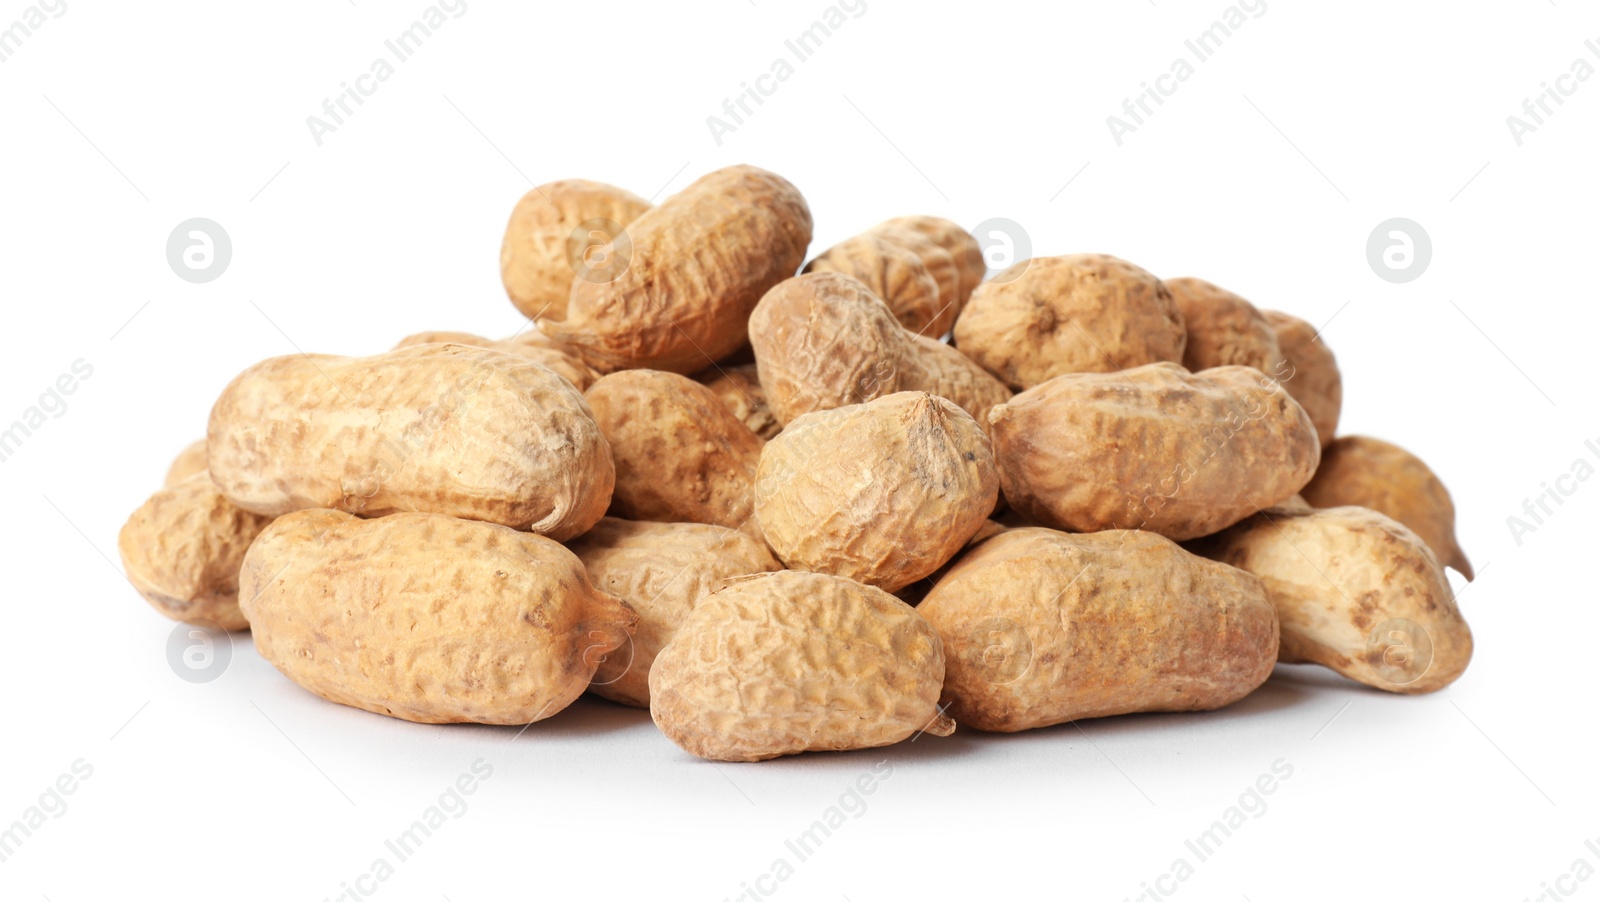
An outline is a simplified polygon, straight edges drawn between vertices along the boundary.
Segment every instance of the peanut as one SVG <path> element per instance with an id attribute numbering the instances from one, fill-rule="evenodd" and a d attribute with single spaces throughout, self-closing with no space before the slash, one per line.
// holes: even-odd
<path id="1" fill-rule="evenodd" d="M 531 319 L 546 317 L 557 320 L 565 316 L 570 290 L 576 274 L 592 263 L 584 255 L 593 253 L 594 241 L 602 239 L 610 246 L 614 228 L 627 226 L 651 207 L 649 202 L 621 188 L 589 180 L 574 179 L 546 183 L 527 192 L 514 207 L 505 232 L 500 255 L 501 274 L 508 296 L 520 312 Z M 586 232 L 575 239 L 574 232 L 587 225 L 604 234 L 596 236 Z M 618 253 L 614 245 L 605 252 Z"/>
<path id="2" fill-rule="evenodd" d="M 757 366 L 753 363 L 734 365 L 716 365 L 698 373 L 693 378 L 708 388 L 752 431 L 769 441 L 781 431 L 782 426 L 772 413 L 759 379 Z"/>
<path id="3" fill-rule="evenodd" d="M 598 374 L 576 355 L 560 348 L 558 343 L 544 337 L 534 329 L 528 329 L 526 339 L 522 336 L 504 340 L 489 339 L 470 333 L 446 331 L 435 331 L 416 333 L 403 339 L 394 346 L 395 350 L 420 344 L 435 343 L 449 343 L 494 349 L 528 358 L 556 372 L 580 391 L 584 391 L 598 378 Z"/>
<path id="4" fill-rule="evenodd" d="M 941 285 L 918 254 L 878 234 L 864 233 L 834 245 L 805 265 L 803 272 L 837 272 L 857 278 L 886 303 L 902 326 L 914 332 L 940 337 L 947 331 L 954 317 L 944 315 L 949 308 L 941 301 Z M 946 269 L 954 281 L 949 289 L 953 292 L 960 283 L 952 262 Z M 943 250 L 933 246 L 935 251 L 949 257 Z"/>
<path id="5" fill-rule="evenodd" d="M 955 345 L 1011 388 L 1028 389 L 1056 375 L 1074 372 L 1110 372 L 1162 361 L 1177 362 L 1184 358 L 1186 329 L 1172 296 L 1160 279 L 1131 263 L 1104 254 L 1079 254 L 1022 261 L 976 290 L 955 326 Z"/>
<path id="6" fill-rule="evenodd" d="M 955 727 L 936 707 L 945 666 L 939 635 L 912 608 L 884 592 L 837 577 L 791 570 L 736 579 L 699 602 L 656 658 L 649 677 L 652 718 L 674 743 L 699 757 L 728 761 L 754 761 L 807 751 L 856 749 L 890 745 L 922 732 L 947 736 Z"/>
<path id="7" fill-rule="evenodd" d="M 1416 533 L 1433 550 L 1439 561 L 1472 581 L 1475 571 L 1455 536 L 1455 506 L 1445 485 L 1424 461 L 1397 445 L 1364 436 L 1344 436 L 1325 447 L 1316 473 L 1301 493 L 1313 507 L 1328 508 L 1353 505 L 1372 509 L 1398 521 Z"/>
<path id="8" fill-rule="evenodd" d="M 778 556 L 791 568 L 834 574 L 892 593 L 925 577 L 949 560 L 982 526 L 998 500 L 998 481 L 988 440 L 978 422 L 952 402 L 921 392 L 901 392 L 861 404 L 808 414 L 795 420 L 761 452 L 755 509 L 763 534 Z"/>
<path id="9" fill-rule="evenodd" d="M 1325 449 L 1334 441 L 1342 405 L 1342 378 L 1334 355 L 1315 328 L 1303 320 L 1282 312 L 1268 310 L 1261 312 L 1274 330 L 1286 372 L 1278 374 L 1289 393 L 1307 412 L 1316 426 L 1320 444 Z"/>
<path id="10" fill-rule="evenodd" d="M 746 342 L 746 323 L 753 308 L 769 288 L 796 273 L 811 238 L 811 214 L 797 189 L 783 178 L 751 166 L 734 166 L 712 172 L 641 216 L 628 227 L 632 248 L 631 265 L 608 283 L 574 279 L 565 318 L 544 323 L 545 332 L 555 339 L 571 343 L 588 363 L 604 373 L 626 368 L 648 368 L 683 373 L 694 372 L 737 351 Z"/>
<path id="11" fill-rule="evenodd" d="M 260 535 L 245 557 L 240 578 L 242 605 L 260 655 L 303 688 L 331 701 L 419 723 L 525 724 L 556 714 L 584 691 L 603 657 L 626 642 L 638 617 L 624 602 L 592 587 L 580 560 L 553 540 L 501 526 L 435 514 L 403 513 L 365 521 L 333 510 L 307 510 L 281 517 Z"/>
<path id="12" fill-rule="evenodd" d="M 750 321 L 750 335 L 763 388 L 773 413 L 785 424 L 804 413 L 861 403 L 901 391 L 923 391 L 947 398 L 982 422 L 989 409 L 1010 397 L 1010 390 L 954 348 L 903 329 L 887 306 L 860 281 L 838 273 L 810 273 L 781 282 L 762 299 Z"/>
<path id="13" fill-rule="evenodd" d="M 1210 534 L 1300 491 L 1315 472 L 1319 453 L 1314 427 L 1302 408 L 1276 383 L 1254 368 L 1223 367 L 1192 374 L 1173 363 L 1157 363 L 1117 373 L 1060 375 L 1020 394 L 992 411 L 989 421 L 1004 496 L 1013 508 L 1038 525 L 1083 532 L 1136 527 L 1179 540 Z"/>
<path id="14" fill-rule="evenodd" d="M 749 523 L 753 512 L 753 487 L 764 441 L 743 424 L 710 389 L 682 375 L 652 370 L 624 370 L 603 377 L 585 395 L 615 460 L 616 480 L 611 509 L 615 515 L 636 520 L 707 523 L 739 528 Z"/>
<path id="15" fill-rule="evenodd" d="M 578 535 L 600 519 L 610 501 L 614 472 L 609 448 L 580 393 L 563 378 L 523 357 L 494 350 L 447 344 L 423 344 L 365 358 L 301 355 L 269 359 L 245 371 L 226 388 L 211 412 L 208 440 L 209 470 L 219 489 L 239 508 L 273 517 L 304 508 L 333 507 L 370 516 L 414 509 L 490 521 L 563 539 Z"/>
<path id="16" fill-rule="evenodd" d="M 911 232 L 923 236 L 948 253 L 959 277 L 954 303 L 954 315 L 959 315 L 961 309 L 984 278 L 987 268 L 980 245 L 977 240 L 957 223 L 944 218 L 922 215 L 913 215 L 889 219 L 868 231 L 885 234 Z"/>
<path id="17" fill-rule="evenodd" d="M 707 524 L 638 522 L 608 517 L 567 546 L 582 562 L 596 588 L 624 600 L 640 615 L 631 639 L 606 657 L 595 672 L 589 691 L 627 705 L 649 707 L 648 677 L 655 659 L 696 604 L 730 578 L 783 569 L 763 543 L 745 533 Z"/>
<path id="18" fill-rule="evenodd" d="M 1087 718 L 1138 712 L 1211 710 L 1242 699 L 1270 676 L 1278 651 L 1278 620 L 1259 578 L 1204 559 L 1153 533 L 1116 530 L 1076 536 L 1040 527 L 1004 531 L 970 550 L 932 589 L 916 610 L 938 630 L 948 655 L 944 699 L 957 722 L 985 731 L 1012 732 Z"/>
<path id="19" fill-rule="evenodd" d="M 197 473 L 207 471 L 206 440 L 202 438 L 185 447 L 171 464 L 164 480 L 164 486 L 170 487 Z"/>
<path id="20" fill-rule="evenodd" d="M 211 624 L 228 631 L 248 628 L 239 606 L 239 568 L 249 545 L 272 519 L 239 509 L 220 493 L 204 469 L 161 488 L 133 513 L 118 534 L 118 548 L 128 580 L 155 609 L 173 620 Z"/>
<path id="21" fill-rule="evenodd" d="M 1281 357 L 1277 336 L 1273 327 L 1256 307 L 1242 297 L 1203 280 L 1184 277 L 1166 281 L 1186 326 L 1188 337 L 1182 360 L 1184 366 L 1194 372 L 1215 367 L 1234 365 L 1252 367 L 1267 373 L 1273 373 Z"/>
<path id="22" fill-rule="evenodd" d="M 1470 661 L 1473 645 L 1470 629 L 1458 610 L 1443 571 L 1424 541 L 1401 523 L 1367 508 L 1348 506 L 1305 512 L 1269 509 L 1213 537 L 1193 543 L 1196 551 L 1259 576 L 1276 608 L 1282 629 L 1280 662 L 1314 662 L 1368 685 L 1398 693 L 1430 693 L 1458 679 Z"/>

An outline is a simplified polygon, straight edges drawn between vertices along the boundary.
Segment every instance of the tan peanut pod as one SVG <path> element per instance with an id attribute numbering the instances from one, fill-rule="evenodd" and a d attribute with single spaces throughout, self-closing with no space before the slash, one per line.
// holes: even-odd
<path id="1" fill-rule="evenodd" d="M 450 343 L 498 350 L 527 358 L 556 372 L 582 392 L 598 378 L 597 373 L 574 354 L 558 349 L 556 341 L 545 339 L 539 343 L 515 339 L 495 340 L 469 333 L 448 331 L 430 331 L 413 334 L 404 338 L 394 346 L 396 350 L 421 344 L 436 343 Z"/>
<path id="2" fill-rule="evenodd" d="M 915 332 L 940 336 L 949 328 L 934 331 L 945 309 L 942 303 L 940 285 L 917 254 L 876 234 L 867 233 L 851 237 L 831 247 L 805 265 L 803 272 L 837 272 L 857 278 L 885 302 L 903 327 Z"/>
<path id="3" fill-rule="evenodd" d="M 502 278 L 510 300 L 528 318 L 564 318 L 574 275 L 587 265 L 580 255 L 591 251 L 598 236 L 590 236 L 589 231 L 603 232 L 606 239 L 616 239 L 620 227 L 626 227 L 651 207 L 648 201 L 619 187 L 587 180 L 575 179 L 546 183 L 527 192 L 514 207 L 504 235 L 500 256 Z"/>
<path id="4" fill-rule="evenodd" d="M 998 482 L 991 449 L 982 427 L 955 403 L 923 392 L 900 392 L 863 404 L 810 413 L 795 420 L 761 452 L 755 507 L 763 536 L 789 568 L 834 574 L 892 593 L 929 575 L 954 556 L 985 523 L 998 500 Z"/>
<path id="5" fill-rule="evenodd" d="M 1254 305 L 1240 296 L 1201 279 L 1182 277 L 1166 281 L 1187 328 L 1188 337 L 1182 360 L 1185 367 L 1194 372 L 1216 367 L 1234 365 L 1252 367 L 1267 373 L 1273 373 L 1282 357 L 1274 328 Z"/>
<path id="6" fill-rule="evenodd" d="M 864 233 L 884 238 L 895 245 L 916 254 L 939 285 L 940 306 L 932 320 L 910 330 L 931 339 L 939 340 L 951 330 L 967 297 L 962 284 L 963 274 L 955 259 L 954 254 L 921 232 L 911 228 L 884 223 Z"/>
<path id="7" fill-rule="evenodd" d="M 310 354 L 273 358 L 249 368 L 228 385 L 212 410 L 207 438 L 211 477 L 233 504 L 271 517 L 306 508 L 336 508 L 367 516 L 418 510 L 493 522 L 562 539 L 582 533 L 600 519 L 609 503 L 615 474 L 609 448 L 582 395 L 567 380 L 521 356 L 455 344 L 423 344 L 362 358 Z"/>
<path id="8" fill-rule="evenodd" d="M 794 274 L 802 262 L 811 237 L 811 215 L 798 190 L 780 176 L 744 164 L 714 171 L 640 216 L 629 227 L 631 263 L 608 283 L 574 279 L 565 319 L 543 323 L 546 334 L 573 345 L 589 364 L 604 373 L 627 368 L 647 368 L 683 373 L 695 372 L 739 350 L 746 343 L 746 324 L 752 309 L 769 288 Z"/>
<path id="9" fill-rule="evenodd" d="M 696 374 L 693 378 L 710 389 L 751 431 L 769 441 L 783 429 L 767 403 L 765 392 L 760 383 L 757 366 L 753 363 L 734 365 L 723 364 L 711 367 Z"/>
<path id="10" fill-rule="evenodd" d="M 1301 491 L 1316 469 L 1320 453 L 1314 427 L 1302 408 L 1273 380 L 1251 367 L 1221 367 L 1194 374 L 1173 363 L 1158 363 L 1117 373 L 1061 375 L 1020 394 L 991 413 L 989 423 L 1004 496 L 1013 508 L 1034 523 L 1081 533 L 1112 529 L 1145 529 L 1180 541 L 1212 533 Z"/>
<path id="11" fill-rule="evenodd" d="M 749 430 L 711 390 L 685 376 L 653 370 L 625 370 L 600 378 L 585 395 L 615 460 L 616 482 L 610 509 L 614 515 L 635 520 L 708 523 L 740 529 L 752 520 L 755 478 L 764 440 Z"/>
<path id="12" fill-rule="evenodd" d="M 249 627 L 239 607 L 239 570 L 248 546 L 272 519 L 242 510 L 226 500 L 203 470 L 157 491 L 130 516 L 118 535 L 118 548 L 128 580 L 157 611 L 174 620 L 213 625 L 226 630 L 240 630 Z"/>
<path id="13" fill-rule="evenodd" d="M 860 281 L 839 273 L 810 273 L 784 281 L 767 293 L 750 319 L 750 336 L 768 405 L 782 424 L 804 414 L 868 401 L 901 391 L 925 391 L 951 400 L 982 422 L 991 408 L 1011 397 L 1008 389 L 953 347 L 915 334 L 901 327 L 887 306 Z"/>
<path id="14" fill-rule="evenodd" d="M 955 298 L 955 311 L 958 316 L 960 309 L 983 280 L 987 270 L 981 247 L 975 238 L 958 224 L 948 219 L 924 215 L 913 215 L 889 219 L 870 230 L 881 233 L 903 230 L 920 234 L 948 253 L 959 276 L 958 292 Z"/>
<path id="15" fill-rule="evenodd" d="M 330 701 L 420 723 L 527 724 L 555 714 L 583 693 L 602 658 L 625 643 L 638 617 L 624 602 L 593 587 L 579 559 L 553 540 L 497 525 L 434 514 L 401 513 L 366 521 L 332 510 L 308 510 L 281 517 L 262 533 L 246 555 L 240 577 L 242 609 L 249 619 L 258 653 L 298 685 Z"/>
<path id="16" fill-rule="evenodd" d="M 1212 710 L 1242 699 L 1269 677 L 1278 654 L 1278 620 L 1259 578 L 1196 556 L 1157 534 L 1128 529 L 1076 535 L 1032 526 L 1000 533 L 965 554 L 916 608 L 940 633 L 948 657 L 943 698 L 956 721 L 984 731 L 1013 732 L 1088 718 L 1139 712 Z"/>
<path id="17" fill-rule="evenodd" d="M 207 471 L 206 440 L 202 438 L 185 447 L 171 464 L 164 480 L 164 486 L 170 487 L 187 479 L 197 473 Z"/>
<path id="18" fill-rule="evenodd" d="M 1451 496 L 1443 483 L 1424 461 L 1402 448 L 1378 439 L 1362 436 L 1345 436 L 1324 447 L 1317 472 L 1301 493 L 1313 508 L 1328 508 L 1352 505 L 1369 508 L 1401 522 L 1423 539 L 1444 566 L 1452 567 L 1471 581 L 1475 571 L 1455 536 L 1456 511 Z"/>
<path id="19" fill-rule="evenodd" d="M 921 601 L 946 573 L 962 559 L 966 553 L 987 539 L 1016 527 L 990 518 L 979 529 L 952 558 L 931 574 L 893 593 L 899 599 L 914 606 L 918 605 Z"/>
<path id="20" fill-rule="evenodd" d="M 1267 310 L 1261 313 L 1274 330 L 1282 357 L 1281 371 L 1274 372 L 1290 394 L 1306 410 L 1316 427 L 1320 443 L 1325 450 L 1334 440 L 1342 406 L 1342 377 L 1333 353 L 1323 341 L 1315 328 L 1305 321 L 1285 313 Z"/>
<path id="21" fill-rule="evenodd" d="M 1153 363 L 1182 361 L 1187 338 L 1184 323 L 1171 294 L 1161 280 L 1138 266 L 1105 254 L 1078 254 L 1022 260 L 975 291 L 955 326 L 954 339 L 958 348 L 1010 387 L 1028 389 L 1058 374 L 1078 372 L 1111 372 Z"/>
<path id="22" fill-rule="evenodd" d="M 945 663 L 938 634 L 912 608 L 884 592 L 833 576 L 791 570 L 736 579 L 700 601 L 656 659 L 649 678 L 652 718 L 675 744 L 702 758 L 727 761 L 756 761 L 808 751 L 835 751 L 886 746 L 922 733 L 948 736 L 956 725 L 937 708 Z"/>
<path id="23" fill-rule="evenodd" d="M 1260 577 L 1278 613 L 1282 635 L 1279 661 L 1317 663 L 1360 682 L 1388 691 L 1413 694 L 1436 691 L 1456 680 L 1467 667 L 1474 647 L 1470 630 L 1457 607 L 1445 575 L 1433 553 L 1417 534 L 1389 517 L 1366 508 L 1351 506 L 1300 512 L 1271 508 L 1221 533 L 1193 544 L 1195 551 Z"/>
<path id="24" fill-rule="evenodd" d="M 649 707 L 648 679 L 654 660 L 698 602 L 731 578 L 783 569 L 763 542 L 743 532 L 709 524 L 640 522 L 608 517 L 567 546 L 582 562 L 596 588 L 624 600 L 640 615 L 631 639 L 606 657 L 593 675 L 590 692 L 627 705 Z"/>

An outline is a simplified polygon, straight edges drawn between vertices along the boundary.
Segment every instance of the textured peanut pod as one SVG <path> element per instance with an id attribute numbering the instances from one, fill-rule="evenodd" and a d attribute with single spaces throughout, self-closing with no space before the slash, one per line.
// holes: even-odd
<path id="1" fill-rule="evenodd" d="M 940 285 L 918 254 L 877 234 L 866 233 L 852 237 L 830 247 L 806 265 L 803 272 L 837 272 L 857 278 L 886 303 L 902 326 L 914 332 L 942 336 L 949 328 L 936 329 L 945 310 L 941 300 Z"/>
<path id="2" fill-rule="evenodd" d="M 1185 277 L 1166 281 L 1187 329 L 1188 337 L 1182 360 L 1185 367 L 1194 372 L 1215 367 L 1235 365 L 1252 367 L 1267 373 L 1274 372 L 1281 357 L 1276 331 L 1259 310 L 1244 298 L 1203 280 Z"/>
<path id="3" fill-rule="evenodd" d="M 239 630 L 249 627 L 239 607 L 239 570 L 248 546 L 272 519 L 244 511 L 229 502 L 216 488 L 203 469 L 156 492 L 133 513 L 118 534 L 118 547 L 127 578 L 141 595 L 162 614 L 175 620 L 209 624 L 228 630 Z"/>
<path id="4" fill-rule="evenodd" d="M 767 403 L 765 392 L 760 383 L 757 366 L 753 363 L 735 365 L 725 364 L 711 367 L 696 374 L 693 378 L 711 390 L 751 431 L 769 441 L 783 429 Z"/>
<path id="5" fill-rule="evenodd" d="M 1012 732 L 1087 718 L 1139 712 L 1212 710 L 1244 698 L 1271 675 L 1279 644 L 1277 617 L 1259 578 L 1194 555 L 1159 535 L 1130 529 L 1077 535 L 1034 527 L 1006 531 L 973 548 L 942 578 L 917 609 L 941 634 L 947 657 L 944 697 L 955 720 L 985 731 Z"/>
<path id="6" fill-rule="evenodd" d="M 958 291 L 955 300 L 956 314 L 983 280 L 987 270 L 981 247 L 975 238 L 957 223 L 940 217 L 921 215 L 913 215 L 889 219 L 870 230 L 876 232 L 910 231 L 922 235 L 949 254 L 959 276 Z"/>
<path id="7" fill-rule="evenodd" d="M 924 391 L 947 398 L 983 422 L 989 409 L 1010 397 L 1010 390 L 955 348 L 901 328 L 888 307 L 859 280 L 837 273 L 810 273 L 784 281 L 767 293 L 750 319 L 750 335 L 768 404 L 782 424 L 803 414 L 861 403 L 901 391 Z"/>
<path id="8" fill-rule="evenodd" d="M 754 433 L 708 388 L 682 375 L 652 370 L 625 370 L 600 378 L 585 395 L 615 460 L 616 482 L 611 508 L 613 515 L 636 520 L 707 523 L 739 528 L 750 522 L 753 512 L 753 489 L 764 440 Z"/>
<path id="9" fill-rule="evenodd" d="M 402 513 L 366 521 L 332 510 L 306 510 L 277 519 L 246 554 L 240 579 L 242 605 L 260 655 L 300 686 L 328 700 L 416 722 L 523 724 L 550 717 L 583 693 L 602 658 L 625 643 L 638 617 L 624 602 L 593 587 L 577 557 L 554 541 L 501 526 L 435 514 Z"/>
<path id="10" fill-rule="evenodd" d="M 914 606 L 918 605 L 927 594 L 950 569 L 962 560 L 966 553 L 987 539 L 1016 527 L 990 518 L 978 530 L 951 559 L 929 575 L 893 593 L 899 599 Z"/>
<path id="11" fill-rule="evenodd" d="M 1350 506 L 1303 512 L 1272 508 L 1192 546 L 1197 552 L 1259 576 L 1278 612 L 1282 635 L 1279 660 L 1288 663 L 1313 662 L 1377 688 L 1400 693 L 1428 693 L 1442 688 L 1457 679 L 1469 664 L 1473 647 L 1471 632 L 1456 605 L 1444 573 L 1430 549 L 1416 533 L 1383 514 L 1361 507 Z"/>
<path id="12" fill-rule="evenodd" d="M 582 562 L 596 588 L 624 600 L 640 615 L 631 639 L 604 659 L 596 671 L 590 686 L 591 693 L 629 705 L 649 707 L 648 677 L 656 657 L 699 601 L 733 577 L 783 569 L 763 543 L 743 532 L 708 524 L 638 522 L 608 517 L 567 546 Z"/>
<path id="13" fill-rule="evenodd" d="M 1319 450 L 1314 427 L 1303 409 L 1274 381 L 1251 367 L 1223 367 L 1192 374 L 1173 363 L 1158 363 L 1113 374 L 1063 374 L 1022 393 L 994 410 L 989 421 L 1003 492 L 1009 504 L 1034 523 L 1081 533 L 1114 528 L 1146 529 L 1180 541 L 1212 533 L 1302 490 L 1317 468 Z"/>
<path id="14" fill-rule="evenodd" d="M 631 262 L 625 271 L 608 282 L 574 279 L 565 319 L 544 323 L 547 335 L 575 346 L 586 361 L 604 373 L 625 368 L 648 368 L 683 373 L 694 372 L 739 350 L 746 343 L 746 324 L 752 309 L 770 287 L 793 275 L 802 262 L 811 237 L 811 215 L 797 188 L 777 175 L 743 164 L 714 171 L 636 219 L 627 230 L 631 239 Z"/>
<path id="15" fill-rule="evenodd" d="M 955 259 L 954 254 L 921 232 L 910 228 L 884 223 L 864 233 L 886 239 L 892 244 L 916 254 L 939 285 L 940 306 L 932 320 L 911 329 L 917 333 L 938 341 L 953 327 L 969 292 L 963 292 L 963 274 Z"/>
<path id="16" fill-rule="evenodd" d="M 1261 313 L 1274 330 L 1282 358 L 1281 371 L 1275 373 L 1286 389 L 1307 412 L 1316 427 L 1320 443 L 1325 450 L 1334 441 L 1342 405 L 1342 377 L 1334 355 L 1313 326 L 1301 319 L 1281 312 L 1268 310 Z"/>
<path id="17" fill-rule="evenodd" d="M 1187 332 L 1172 296 L 1161 280 L 1138 266 L 1105 254 L 1078 254 L 1021 261 L 974 292 L 955 327 L 954 337 L 957 347 L 1012 388 L 1027 389 L 1061 373 L 1117 371 L 1155 362 L 1183 361 Z"/>
<path id="18" fill-rule="evenodd" d="M 552 370 L 572 384 L 580 391 L 585 391 L 599 375 L 575 354 L 557 347 L 558 343 L 541 337 L 530 340 L 509 339 L 503 340 L 490 339 L 470 333 L 447 331 L 431 331 L 413 334 L 404 338 L 393 347 L 397 349 L 432 343 L 450 343 L 498 350 L 527 358 Z M 539 334 L 536 329 L 529 329 L 530 333 Z"/>
<path id="19" fill-rule="evenodd" d="M 581 394 L 565 379 L 526 358 L 501 351 L 450 344 L 423 344 L 362 358 L 298 355 L 268 359 L 233 379 L 212 410 L 207 437 L 211 478 L 230 501 L 249 511 L 274 516 L 305 508 L 336 508 L 367 516 L 416 510 L 490 521 L 563 539 L 582 533 L 600 519 L 610 501 L 614 475 L 610 451 Z"/>
<path id="20" fill-rule="evenodd" d="M 1438 476 L 1421 459 L 1396 445 L 1366 436 L 1343 436 L 1324 448 L 1317 472 L 1302 493 L 1312 507 L 1327 508 L 1353 505 L 1372 509 L 1399 521 L 1421 537 L 1443 565 L 1453 568 L 1471 581 L 1475 570 L 1459 545 L 1455 533 L 1456 512 L 1451 496 Z"/>
<path id="21" fill-rule="evenodd" d="M 171 464 L 164 480 L 164 486 L 170 487 L 196 474 L 207 470 L 206 440 L 202 438 L 185 447 Z"/>
<path id="22" fill-rule="evenodd" d="M 656 659 L 649 678 L 652 718 L 675 744 L 702 758 L 729 761 L 757 761 L 806 751 L 845 750 L 890 745 L 922 732 L 944 737 L 954 731 L 954 723 L 937 708 L 945 661 L 937 632 L 910 607 L 884 592 L 837 577 L 789 570 L 737 579 L 700 601 Z"/>
<path id="23" fill-rule="evenodd" d="M 984 524 L 998 499 L 998 480 L 989 443 L 980 424 L 952 402 L 923 392 L 902 392 L 862 404 L 808 414 L 795 420 L 761 452 L 755 507 L 763 535 L 779 557 L 791 568 L 839 575 L 891 593 L 924 578 L 949 560 Z"/>
<path id="24" fill-rule="evenodd" d="M 598 240 L 611 245 L 609 252 L 615 253 L 616 227 L 626 227 L 651 207 L 648 201 L 623 189 L 603 183 L 579 179 L 550 182 L 530 190 L 516 203 L 507 226 L 500 254 L 501 275 L 509 297 L 519 311 L 530 318 L 564 318 L 574 275 L 588 264 L 582 255 L 593 252 Z M 603 235 L 591 236 L 585 224 L 594 224 Z"/>

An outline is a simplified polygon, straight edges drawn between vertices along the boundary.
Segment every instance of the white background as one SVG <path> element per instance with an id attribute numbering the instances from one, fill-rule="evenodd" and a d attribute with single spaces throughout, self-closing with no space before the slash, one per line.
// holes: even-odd
<path id="1" fill-rule="evenodd" d="M 1104 122 L 1224 10 L 1224 2 L 918 3 L 871 0 L 719 147 L 705 121 L 819 15 L 823 2 L 505 4 L 472 0 L 319 148 L 304 124 L 425 8 L 417 2 L 125 3 L 71 1 L 0 65 L 4 348 L 0 421 L 11 422 L 80 357 L 94 373 L 0 469 L 5 573 L 0 827 L 16 817 L 80 757 L 94 774 L 0 869 L 0 897 L 58 902 L 112 898 L 314 900 L 333 898 L 479 757 L 494 775 L 375 895 L 381 900 L 733 899 L 877 761 L 895 768 L 852 818 L 775 890 L 778 899 L 1135 898 L 1278 758 L 1294 768 L 1268 805 L 1174 892 L 1181 899 L 1532 898 L 1570 869 L 1600 831 L 1593 739 L 1597 479 L 1579 489 L 1519 545 L 1505 521 L 1600 441 L 1593 390 L 1600 77 L 1587 82 L 1518 147 L 1505 119 L 1600 40 L 1600 12 L 1581 2 L 1268 4 L 1119 148 Z M 422 328 L 510 334 L 522 325 L 498 284 L 497 253 L 506 214 L 533 182 L 587 176 L 664 197 L 708 170 L 742 161 L 776 170 L 801 187 L 815 212 L 815 251 L 893 214 L 936 213 L 969 225 L 1001 215 L 1025 226 L 1037 254 L 1109 251 L 1166 276 L 1199 275 L 1321 325 L 1345 372 L 1345 431 L 1393 439 L 1428 459 L 1455 492 L 1462 540 L 1482 574 L 1459 598 L 1477 636 L 1477 658 L 1460 682 L 1433 697 L 1390 697 L 1312 669 L 1286 668 L 1246 701 L 1214 714 L 1131 716 L 998 738 L 966 731 L 883 750 L 727 766 L 694 760 L 657 734 L 646 713 L 588 701 L 529 729 L 418 726 L 324 703 L 280 677 L 241 637 L 226 675 L 204 686 L 180 681 L 164 658 L 170 624 L 121 579 L 114 536 L 181 447 L 201 435 L 212 399 L 231 376 L 260 358 L 302 351 L 371 354 Z M 230 269 L 204 286 L 178 280 L 163 252 L 175 224 L 202 215 L 223 224 L 234 242 Z M 1364 244 L 1376 223 L 1402 215 L 1432 235 L 1433 263 L 1416 282 L 1390 285 L 1368 268 Z M 1600 900 L 1600 878 L 1561 886 Z M 6 0 L 0 29 L 26 6 Z"/>

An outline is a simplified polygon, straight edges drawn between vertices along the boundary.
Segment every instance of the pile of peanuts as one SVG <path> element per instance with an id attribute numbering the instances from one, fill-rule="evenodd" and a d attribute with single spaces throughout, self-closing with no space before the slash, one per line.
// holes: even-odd
<path id="1" fill-rule="evenodd" d="M 1343 396 L 1337 362 L 1311 325 L 1195 278 L 1163 279 L 1111 255 L 1035 257 L 988 276 L 979 244 L 953 221 L 921 215 L 891 219 L 806 260 L 813 220 L 798 189 L 770 171 L 737 165 L 710 173 L 658 205 L 606 184 L 571 179 L 538 186 L 515 205 L 501 251 L 503 283 L 530 325 L 508 340 L 447 331 L 413 335 L 377 356 L 292 355 L 262 361 L 236 376 L 213 406 L 207 430 L 119 534 L 129 581 L 158 611 L 177 620 L 251 632 L 259 654 L 301 687 L 334 702 L 420 723 L 527 724 L 556 714 L 585 692 L 649 710 L 661 733 L 708 760 L 754 761 L 807 751 L 878 747 L 958 728 L 1004 733 L 1129 712 L 1214 710 L 1251 694 L 1281 662 L 1312 662 L 1384 691 L 1424 694 L 1447 686 L 1466 669 L 1473 643 L 1442 567 L 1473 575 L 1454 537 L 1454 505 L 1439 478 L 1415 455 L 1378 439 L 1335 435 Z"/>

